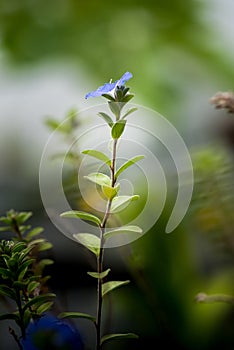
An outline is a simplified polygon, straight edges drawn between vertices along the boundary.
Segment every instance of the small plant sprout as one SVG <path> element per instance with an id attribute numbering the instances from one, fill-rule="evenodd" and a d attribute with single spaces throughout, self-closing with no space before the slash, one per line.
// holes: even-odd
<path id="1" fill-rule="evenodd" d="M 84 177 L 89 181 L 95 183 L 100 190 L 105 201 L 105 208 L 101 217 L 92 214 L 92 213 L 74 210 L 68 211 L 61 214 L 62 218 L 76 218 L 88 221 L 97 226 L 97 235 L 90 233 L 79 233 L 73 235 L 76 240 L 87 248 L 96 256 L 97 268 L 96 272 L 88 272 L 89 276 L 97 280 L 97 310 L 95 316 L 84 313 L 74 312 L 65 312 L 59 315 L 62 318 L 86 318 L 93 322 L 96 330 L 96 350 L 100 350 L 105 343 L 116 339 L 133 338 L 139 337 L 133 333 L 107 334 L 102 334 L 102 314 L 103 300 L 107 294 L 111 292 L 115 289 L 128 284 L 130 280 L 120 281 L 113 281 L 106 279 L 110 272 L 110 268 L 103 270 L 103 265 L 104 253 L 107 241 L 114 236 L 119 236 L 122 234 L 135 234 L 139 236 L 143 233 L 141 227 L 130 225 L 111 229 L 111 218 L 116 215 L 120 207 L 125 209 L 126 205 L 133 201 L 138 199 L 139 195 L 119 195 L 120 184 L 118 182 L 119 176 L 128 168 L 143 158 L 140 154 L 124 162 L 117 170 L 117 145 L 126 127 L 128 115 L 134 112 L 137 108 L 131 108 L 124 112 L 124 107 L 134 96 L 124 84 L 133 76 L 130 72 L 126 72 L 118 81 L 107 83 L 97 89 L 87 94 L 85 98 L 103 96 L 107 101 L 110 113 L 99 112 L 98 115 L 106 122 L 110 129 L 112 148 L 110 157 L 104 153 L 93 149 L 85 150 L 81 153 L 97 159 L 108 167 L 109 171 L 109 175 L 99 172 L 93 172 Z"/>

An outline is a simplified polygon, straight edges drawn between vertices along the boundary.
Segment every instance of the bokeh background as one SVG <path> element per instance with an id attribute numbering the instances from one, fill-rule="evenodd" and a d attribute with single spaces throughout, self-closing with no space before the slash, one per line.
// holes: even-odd
<path id="1" fill-rule="evenodd" d="M 106 316 L 111 329 L 122 332 L 132 331 L 140 335 L 138 340 L 113 343 L 105 349 L 144 349 L 150 340 L 152 349 L 170 348 L 193 350 L 234 349 L 234 310 L 232 304 L 220 303 L 196 303 L 195 298 L 199 292 L 232 294 L 234 277 L 234 228 L 233 169 L 234 131 L 233 116 L 222 110 L 216 110 L 210 103 L 210 98 L 218 91 L 229 91 L 234 89 L 234 4 L 232 0 L 179 0 L 111 1 L 53 0 L 0 0 L 0 198 L 0 215 L 11 209 L 33 211 L 32 224 L 44 226 L 46 238 L 53 243 L 52 256 L 56 262 L 50 269 L 52 276 L 50 286 L 58 295 L 55 312 L 68 311 L 94 312 L 95 287 L 86 274 L 92 263 L 85 249 L 60 233 L 52 224 L 46 214 L 41 200 L 38 177 L 39 166 L 43 149 L 51 132 L 45 122 L 47 115 L 62 120 L 70 108 L 81 110 L 101 101 L 85 100 L 84 95 L 110 79 L 117 79 L 126 71 L 132 72 L 134 77 L 129 84 L 135 95 L 135 102 L 156 110 L 170 121 L 178 129 L 190 152 L 193 163 L 195 179 L 193 199 L 184 220 L 171 235 L 165 234 L 165 228 L 174 198 L 174 192 L 170 193 L 163 214 L 153 228 L 142 238 L 124 248 L 115 248 L 107 252 L 106 263 L 112 266 L 112 273 L 116 279 L 128 278 L 132 281 L 130 285 L 113 293 L 113 298 L 109 302 L 112 314 Z M 75 322 L 87 341 L 87 349 L 93 347 L 93 330 L 85 320 Z M 0 325 L 1 348 L 6 349 L 13 345 L 7 334 L 7 324 L 4 320 Z"/>

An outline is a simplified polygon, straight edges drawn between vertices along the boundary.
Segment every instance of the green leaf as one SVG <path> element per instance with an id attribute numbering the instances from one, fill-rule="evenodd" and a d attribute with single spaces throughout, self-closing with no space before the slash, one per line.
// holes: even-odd
<path id="1" fill-rule="evenodd" d="M 104 234 L 104 238 L 107 239 L 117 234 L 121 234 L 125 233 L 134 232 L 140 234 L 142 233 L 142 229 L 140 227 L 136 226 L 122 226 L 122 227 L 109 231 L 105 232 Z"/>
<path id="2" fill-rule="evenodd" d="M 123 99 L 122 101 L 126 103 L 130 101 L 134 96 L 134 94 L 127 94 Z"/>
<path id="3" fill-rule="evenodd" d="M 112 112 L 116 117 L 116 119 L 119 119 L 121 107 L 121 105 L 117 102 L 114 101 L 116 100 L 108 102 L 109 107 Z"/>
<path id="4" fill-rule="evenodd" d="M 68 211 L 61 214 L 60 215 L 61 217 L 70 218 L 79 218 L 84 220 L 93 222 L 99 226 L 101 225 L 101 220 L 97 217 L 94 215 L 90 214 L 86 212 L 81 211 L 77 211 L 73 210 L 75 211 Z"/>
<path id="5" fill-rule="evenodd" d="M 4 227 L 0 227 L 0 232 L 2 232 L 11 231 L 11 227 L 10 226 L 6 226 Z"/>
<path id="6" fill-rule="evenodd" d="M 47 311 L 52 307 L 53 303 L 54 302 L 48 302 L 44 303 L 37 308 L 37 314 L 41 315 L 43 313 Z"/>
<path id="7" fill-rule="evenodd" d="M 107 276 L 110 271 L 110 268 L 108 268 L 108 269 L 100 273 L 96 272 L 87 272 L 87 274 L 94 278 L 101 279 Z"/>
<path id="8" fill-rule="evenodd" d="M 53 118 L 49 117 L 45 119 L 45 125 L 46 125 L 52 130 L 54 130 L 58 128 L 60 124 L 60 122 L 59 122 Z"/>
<path id="9" fill-rule="evenodd" d="M 44 251 L 52 248 L 53 247 L 52 243 L 48 242 L 44 242 L 40 244 L 38 248 L 38 251 Z"/>
<path id="10" fill-rule="evenodd" d="M 49 293 L 41 295 L 35 297 L 27 302 L 23 307 L 23 312 L 27 309 L 32 306 L 37 307 L 41 306 L 43 304 L 48 301 L 50 301 L 56 297 L 56 295 L 52 293 Z"/>
<path id="11" fill-rule="evenodd" d="M 117 194 L 119 190 L 120 186 L 119 183 L 118 185 L 114 187 L 108 186 L 102 186 L 102 191 L 105 196 L 109 199 L 113 199 Z"/>
<path id="12" fill-rule="evenodd" d="M 64 312 L 58 315 L 59 318 L 82 318 L 91 320 L 93 322 L 97 321 L 95 320 L 97 319 L 93 316 L 85 313 L 75 312 Z"/>
<path id="13" fill-rule="evenodd" d="M 25 242 L 17 242 L 12 248 L 12 253 L 20 252 L 20 251 L 24 250 L 27 246 Z"/>
<path id="14" fill-rule="evenodd" d="M 20 224 L 24 223 L 26 221 L 32 216 L 32 212 L 20 212 L 16 217 L 17 223 Z"/>
<path id="15" fill-rule="evenodd" d="M 42 272 L 46 265 L 47 266 L 55 263 L 54 262 L 52 259 L 47 259 L 47 258 L 45 259 L 41 259 L 37 264 L 35 268 L 35 273 L 38 274 L 42 274 Z"/>
<path id="16" fill-rule="evenodd" d="M 0 267 L 0 274 L 2 278 L 7 279 L 12 279 L 14 272 L 10 271 L 8 268 L 4 268 Z"/>
<path id="17" fill-rule="evenodd" d="M 7 313 L 5 314 L 0 314 L 0 320 L 4 320 L 9 319 L 15 320 L 17 323 L 19 320 L 19 316 L 17 314 L 13 313 Z"/>
<path id="18" fill-rule="evenodd" d="M 129 283 L 131 281 L 127 280 L 125 281 L 111 281 L 107 282 L 102 285 L 102 296 L 106 295 L 108 293 L 113 290 Z"/>
<path id="19" fill-rule="evenodd" d="M 110 177 L 102 173 L 92 173 L 87 176 L 84 176 L 84 177 L 93 182 L 97 184 L 102 186 L 104 185 L 111 186 L 111 181 Z"/>
<path id="20" fill-rule="evenodd" d="M 111 161 L 108 156 L 107 156 L 103 153 L 99 151 L 95 150 L 85 150 L 81 152 L 84 154 L 86 154 L 95 158 L 103 161 L 109 165 L 111 165 Z"/>
<path id="21" fill-rule="evenodd" d="M 111 101 L 115 101 L 115 100 L 111 95 L 107 94 L 102 94 L 102 96 Z"/>
<path id="22" fill-rule="evenodd" d="M 124 119 L 129 115 L 136 111 L 138 109 L 135 107 L 130 109 L 124 114 L 125 115 L 121 118 Z"/>
<path id="23" fill-rule="evenodd" d="M 116 179 L 117 179 L 120 174 L 129 167 L 134 164 L 140 160 L 144 158 L 144 156 L 142 155 L 138 155 L 140 156 L 136 156 L 132 158 L 123 164 L 117 171 L 115 175 Z"/>
<path id="24" fill-rule="evenodd" d="M 79 233 L 77 234 L 73 234 L 73 236 L 76 240 L 82 244 L 97 256 L 99 256 L 100 250 L 100 238 L 92 234 L 88 233 Z"/>
<path id="25" fill-rule="evenodd" d="M 139 195 L 135 195 L 131 196 L 120 196 L 113 198 L 112 204 L 111 207 L 111 213 L 113 213 L 119 211 L 121 207 L 132 201 L 139 199 Z"/>
<path id="26" fill-rule="evenodd" d="M 132 333 L 121 333 L 117 334 L 112 334 L 104 335 L 101 339 L 101 345 L 102 345 L 106 342 L 114 340 L 124 339 L 128 339 L 132 338 L 130 339 L 138 338 L 138 336 L 136 334 Z"/>
<path id="27" fill-rule="evenodd" d="M 14 300 L 16 300 L 16 298 L 15 291 L 12 289 L 4 285 L 0 285 L 0 294 L 4 296 L 6 296 Z"/>
<path id="28" fill-rule="evenodd" d="M 107 124 L 111 127 L 112 127 L 114 123 L 113 122 L 112 118 L 107 114 L 103 112 L 99 112 L 98 115 L 105 120 Z"/>
<path id="29" fill-rule="evenodd" d="M 29 293 L 31 294 L 36 288 L 40 286 L 40 283 L 36 281 L 31 281 L 28 285 L 27 289 L 28 293 Z"/>
<path id="30" fill-rule="evenodd" d="M 111 133 L 112 133 L 112 135 L 113 139 L 117 139 L 120 138 L 124 130 L 126 124 L 126 120 L 120 120 L 118 121 L 113 125 Z"/>
<path id="31" fill-rule="evenodd" d="M 30 239 L 35 236 L 39 234 L 45 230 L 41 227 L 37 227 L 33 229 L 29 232 L 27 234 L 25 238 L 28 239 Z"/>

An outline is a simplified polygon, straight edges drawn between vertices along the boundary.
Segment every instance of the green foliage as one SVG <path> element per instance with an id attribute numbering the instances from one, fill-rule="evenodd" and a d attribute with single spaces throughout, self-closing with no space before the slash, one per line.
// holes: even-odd
<path id="1" fill-rule="evenodd" d="M 103 161 L 104 162 L 108 165 L 110 166 L 111 164 L 111 160 L 103 153 L 99 151 L 95 150 L 85 150 L 81 152 L 84 154 L 86 154 L 96 158 Z"/>
<path id="2" fill-rule="evenodd" d="M 104 281 L 109 275 L 110 269 L 103 270 L 103 259 L 106 240 L 114 236 L 122 234 L 133 235 L 142 235 L 142 230 L 140 227 L 131 225 L 124 225 L 118 228 L 112 229 L 106 229 L 109 218 L 125 207 L 131 202 L 139 198 L 139 195 L 126 196 L 117 196 L 120 189 L 120 184 L 116 182 L 119 175 L 131 166 L 143 158 L 143 156 L 136 156 L 126 162 L 116 171 L 117 144 L 125 129 L 127 122 L 125 118 L 136 110 L 135 108 L 129 110 L 121 117 L 122 110 L 126 103 L 132 99 L 133 94 L 129 94 L 129 89 L 124 86 L 116 86 L 112 95 L 108 94 L 101 95 L 108 100 L 108 105 L 114 118 L 105 113 L 99 112 L 98 116 L 102 117 L 109 126 L 111 130 L 112 144 L 112 155 L 111 160 L 105 153 L 95 150 L 84 150 L 82 153 L 98 159 L 108 166 L 109 175 L 101 172 L 94 172 L 84 177 L 91 182 L 101 187 L 106 206 L 102 220 L 95 215 L 86 212 L 74 210 L 62 213 L 60 217 L 69 218 L 77 218 L 95 223 L 99 229 L 99 236 L 89 233 L 81 233 L 73 234 L 73 237 L 95 255 L 97 260 L 97 271 L 91 272 L 87 274 L 97 280 L 97 315 L 95 319 L 89 315 L 77 312 L 66 312 L 61 314 L 60 317 L 85 318 L 90 320 L 95 323 L 96 335 L 96 349 L 100 350 L 103 344 L 109 341 L 124 338 L 133 338 L 137 337 L 133 333 L 121 334 L 112 334 L 101 336 L 102 312 L 102 299 L 108 294 L 114 290 L 129 283 L 129 280 L 123 281 Z M 128 72 L 129 77 L 133 75 Z"/>
<path id="3" fill-rule="evenodd" d="M 72 312 L 64 312 L 60 314 L 59 313 L 59 318 L 82 318 L 87 319 L 93 322 L 97 321 L 96 320 L 96 318 L 91 315 L 87 314 L 88 313 Z"/>
<path id="4" fill-rule="evenodd" d="M 78 242 L 82 244 L 92 252 L 98 257 L 100 253 L 100 238 L 92 234 L 88 233 L 77 233 L 79 234 L 74 234 L 73 236 Z"/>
<path id="5" fill-rule="evenodd" d="M 102 288 L 102 295 L 103 297 L 110 292 L 116 289 L 129 283 L 131 282 L 128 280 L 124 281 L 110 281 L 103 283 Z"/>
<path id="6" fill-rule="evenodd" d="M 0 315 L 0 320 L 10 319 L 15 321 L 21 331 L 21 336 L 25 338 L 25 331 L 30 321 L 36 317 L 40 317 L 41 315 L 52 307 L 55 296 L 55 294 L 45 292 L 47 289 L 45 284 L 49 277 L 44 275 L 44 268 L 54 262 L 50 259 L 40 259 L 38 252 L 50 249 L 52 245 L 43 238 L 38 236 L 43 230 L 41 227 L 31 228 L 31 225 L 25 224 L 28 219 L 32 216 L 32 212 L 17 212 L 11 209 L 0 220 L 5 226 L 3 227 L 5 231 L 11 231 L 16 235 L 10 240 L 2 240 L 0 243 L 0 297 L 9 298 L 15 303 L 16 309 L 15 313 L 8 313 Z M 15 340 L 19 343 L 19 338 L 13 330 Z"/>
<path id="7" fill-rule="evenodd" d="M 111 131 L 113 139 L 117 139 L 121 137 L 122 133 L 123 133 L 125 128 L 126 122 L 125 120 L 120 120 L 116 122 L 113 126 Z"/>
<path id="8" fill-rule="evenodd" d="M 77 131 L 80 126 L 80 122 L 78 112 L 76 109 L 72 109 L 67 112 L 62 120 L 53 117 L 49 117 L 45 118 L 45 124 L 49 130 L 53 132 L 65 149 L 64 151 L 55 152 L 51 157 L 52 160 L 63 161 L 65 166 L 66 171 L 64 171 L 63 180 L 63 185 L 64 191 L 71 205 L 75 204 L 80 201 L 81 198 L 79 190 L 76 185 L 78 180 L 78 171 L 80 164 L 80 152 L 77 143 Z M 67 146 L 69 147 L 67 152 Z"/>
<path id="9" fill-rule="evenodd" d="M 107 342 L 114 340 L 127 339 L 135 339 L 139 337 L 136 334 L 132 333 L 118 333 L 116 334 L 109 334 L 102 337 L 101 342 L 102 345 Z"/>
<path id="10" fill-rule="evenodd" d="M 94 223 L 99 226 L 101 225 L 101 220 L 97 217 L 95 215 L 80 211 L 76 211 L 75 210 L 71 211 L 65 212 L 61 214 L 61 217 L 70 218 L 79 218 L 86 221 L 90 221 Z"/>

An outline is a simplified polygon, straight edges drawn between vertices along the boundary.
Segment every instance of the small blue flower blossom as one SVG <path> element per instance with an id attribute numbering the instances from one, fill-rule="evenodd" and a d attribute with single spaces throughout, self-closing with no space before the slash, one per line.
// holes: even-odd
<path id="1" fill-rule="evenodd" d="M 121 78 L 113 83 L 105 83 L 102 87 L 101 85 L 98 89 L 87 94 L 86 94 L 85 98 L 87 99 L 90 97 L 96 97 L 101 96 L 104 94 L 109 93 L 116 89 L 118 87 L 124 86 L 126 81 L 130 80 L 132 78 L 132 74 L 130 72 L 126 72 Z"/>
<path id="2" fill-rule="evenodd" d="M 32 323 L 30 323 L 26 330 L 26 338 L 21 340 L 21 345 L 23 346 L 23 350 L 62 350 L 83 350 L 83 343 L 80 335 L 78 331 L 67 323 L 50 314 L 46 314 L 37 320 Z"/>

